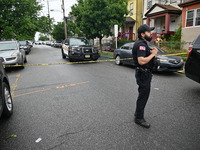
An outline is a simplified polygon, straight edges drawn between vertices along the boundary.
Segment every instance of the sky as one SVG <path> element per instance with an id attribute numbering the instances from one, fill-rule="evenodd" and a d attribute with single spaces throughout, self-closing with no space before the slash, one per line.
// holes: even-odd
<path id="1" fill-rule="evenodd" d="M 49 0 L 49 9 L 54 11 L 50 11 L 50 17 L 55 19 L 53 20 L 55 21 L 54 23 L 63 21 L 63 12 L 61 8 L 62 0 Z M 77 0 L 64 0 L 65 6 L 65 16 L 69 16 L 68 15 L 71 10 L 71 6 L 72 6 L 77 3 Z M 41 12 L 41 16 L 47 16 L 48 14 L 47 0 L 38 0 L 43 6 L 43 8 Z M 36 42 L 39 38 L 39 34 L 41 33 L 37 32 L 35 36 L 35 37 Z"/>
<path id="2" fill-rule="evenodd" d="M 50 11 L 50 17 L 53 18 L 54 18 L 55 22 L 59 22 L 63 20 L 63 15 L 61 7 L 62 1 L 63 0 L 49 0 L 49 9 L 54 11 Z M 65 4 L 65 16 L 69 16 L 68 15 L 71 10 L 71 6 L 73 6 L 76 2 L 77 4 L 77 0 L 64 0 Z M 42 11 L 41 14 L 42 15 L 43 15 L 47 16 L 48 14 L 47 0 L 40 0 L 43 6 L 44 6 Z"/>

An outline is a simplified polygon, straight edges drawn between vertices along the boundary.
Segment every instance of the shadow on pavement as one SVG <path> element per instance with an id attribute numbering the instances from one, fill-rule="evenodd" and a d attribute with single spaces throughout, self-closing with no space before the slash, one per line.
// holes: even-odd
<path id="1" fill-rule="evenodd" d="M 7 74 L 15 72 L 13 73 L 19 73 L 23 71 L 25 69 L 23 69 L 19 67 L 7 67 L 9 68 L 5 68 L 5 70 Z"/>

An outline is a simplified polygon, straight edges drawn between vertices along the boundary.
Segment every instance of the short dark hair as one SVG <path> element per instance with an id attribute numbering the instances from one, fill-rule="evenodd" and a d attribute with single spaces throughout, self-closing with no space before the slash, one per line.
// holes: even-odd
<path id="1" fill-rule="evenodd" d="M 142 34 L 141 36 L 142 33 L 138 33 L 138 38 L 141 39 L 142 38 Z"/>

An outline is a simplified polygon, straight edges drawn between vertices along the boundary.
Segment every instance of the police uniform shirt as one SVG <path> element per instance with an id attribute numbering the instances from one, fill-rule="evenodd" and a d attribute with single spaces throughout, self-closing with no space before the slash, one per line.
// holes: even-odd
<path id="1" fill-rule="evenodd" d="M 153 68 L 153 60 L 154 58 L 146 64 L 144 65 L 140 65 L 138 62 L 138 57 L 147 57 L 151 54 L 150 50 L 151 52 L 151 48 L 148 45 L 146 41 L 143 39 L 138 39 L 135 43 L 133 47 L 132 53 L 133 55 L 133 57 L 136 67 L 139 67 L 151 69 Z"/>

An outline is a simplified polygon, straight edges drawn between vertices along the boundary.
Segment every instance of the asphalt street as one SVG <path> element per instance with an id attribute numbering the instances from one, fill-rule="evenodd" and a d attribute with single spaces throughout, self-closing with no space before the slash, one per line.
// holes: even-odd
<path id="1" fill-rule="evenodd" d="M 63 65 L 40 66 L 26 67 L 24 69 L 12 68 L 6 69 L 11 84 L 14 104 L 14 115 L 8 120 L 0 119 L 0 149 L 5 150 L 109 150 L 188 150 L 200 150 L 200 85 L 192 80 L 186 78 L 184 74 L 176 73 L 155 73 L 153 77 L 151 95 L 146 108 L 145 119 L 151 123 L 151 128 L 147 129 L 140 127 L 133 122 L 134 118 L 135 105 L 137 96 L 137 87 L 135 79 L 135 69 L 129 66 L 118 66 L 113 62 L 103 62 L 99 63 L 94 63 Z M 35 45 L 28 57 L 28 64 L 49 63 L 64 63 L 69 61 L 66 59 L 62 59 L 60 49 L 42 45 Z"/>

